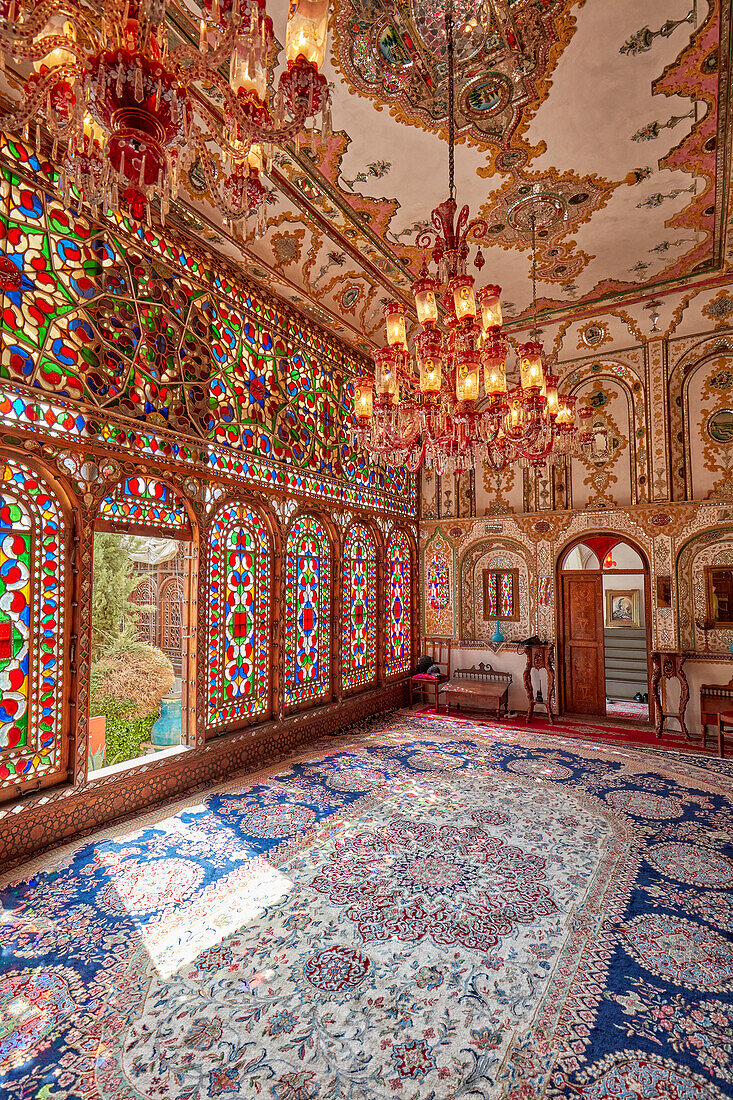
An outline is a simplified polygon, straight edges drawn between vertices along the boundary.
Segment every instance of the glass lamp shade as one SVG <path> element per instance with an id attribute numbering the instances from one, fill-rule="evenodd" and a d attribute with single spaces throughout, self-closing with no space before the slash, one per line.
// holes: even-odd
<path id="1" fill-rule="evenodd" d="M 375 356 L 375 378 L 377 394 L 393 397 L 397 394 L 397 356 L 392 347 L 379 350 Z"/>
<path id="2" fill-rule="evenodd" d="M 505 394 L 507 390 L 507 386 L 504 360 L 495 358 L 488 361 L 484 360 L 484 385 L 485 393 L 490 396 L 497 396 Z"/>
<path id="3" fill-rule="evenodd" d="M 354 381 L 354 413 L 359 421 L 366 421 L 372 418 L 373 410 L 373 381 L 369 378 L 359 378 Z"/>
<path id="4" fill-rule="evenodd" d="M 522 395 L 521 391 L 514 390 L 512 393 L 509 411 L 507 415 L 507 432 L 516 434 L 524 428 L 525 412 L 522 401 Z"/>
<path id="5" fill-rule="evenodd" d="M 475 354 L 468 352 L 462 352 L 457 356 L 456 375 L 456 399 L 460 402 L 474 402 L 478 400 L 479 394 L 479 363 L 478 358 Z"/>
<path id="6" fill-rule="evenodd" d="M 547 403 L 547 412 L 550 417 L 556 418 L 559 412 L 558 379 L 555 375 L 546 375 L 546 390 L 545 394 Z"/>
<path id="7" fill-rule="evenodd" d="M 260 145 L 255 143 L 249 147 L 247 156 L 248 164 L 251 171 L 262 172 L 264 163 L 263 149 Z"/>
<path id="8" fill-rule="evenodd" d="M 542 390 L 544 386 L 544 371 L 542 359 L 542 345 L 536 342 L 529 342 L 519 346 L 518 350 L 522 390 L 535 389 Z"/>
<path id="9" fill-rule="evenodd" d="M 230 85 L 235 94 L 240 90 L 254 94 L 261 103 L 265 103 L 267 96 L 267 48 L 260 48 L 260 40 L 255 37 L 255 44 L 251 48 L 249 43 L 237 46 L 233 53 L 230 65 Z"/>
<path id="10" fill-rule="evenodd" d="M 403 304 L 398 302 L 391 302 L 384 308 L 387 342 L 390 347 L 406 346 L 405 314 L 406 310 Z"/>
<path id="11" fill-rule="evenodd" d="M 507 353 L 507 347 L 506 340 L 502 337 L 498 328 L 494 326 L 491 331 L 491 337 L 485 344 L 481 355 L 481 359 L 484 370 L 484 384 L 485 394 L 493 396 L 503 394 L 507 391 L 505 362 Z"/>
<path id="12" fill-rule="evenodd" d="M 503 321 L 500 301 L 501 287 L 494 284 L 479 288 L 477 295 L 481 310 L 481 318 L 482 328 L 485 338 L 488 334 L 490 329 L 501 326 Z"/>
<path id="13" fill-rule="evenodd" d="M 474 319 L 476 315 L 476 302 L 473 288 L 474 280 L 470 275 L 456 276 L 450 283 L 450 290 L 452 294 L 456 318 L 460 321 L 467 319 Z"/>
<path id="14" fill-rule="evenodd" d="M 575 409 L 576 397 L 567 395 L 558 395 L 558 406 L 559 406 L 556 423 L 559 428 L 568 431 L 573 429 L 575 417 Z"/>
<path id="15" fill-rule="evenodd" d="M 33 62 L 34 69 L 38 72 L 47 69 L 52 69 L 65 64 L 73 64 L 77 61 L 75 55 L 62 47 L 58 47 L 42 58 Z M 55 15 L 48 21 L 47 33 L 65 37 L 73 41 L 77 40 L 73 25 L 60 15 Z M 14 10 L 19 11 L 20 4 L 16 4 Z"/>
<path id="16" fill-rule="evenodd" d="M 438 310 L 436 298 L 436 293 L 439 288 L 438 282 L 434 278 L 426 277 L 415 282 L 412 289 L 415 300 L 417 315 L 419 323 L 424 326 L 436 325 L 438 318 Z"/>
<path id="17" fill-rule="evenodd" d="M 295 62 L 300 55 L 320 70 L 325 60 L 328 20 L 328 0 L 290 0 L 286 37 L 286 54 L 288 62 Z"/>
<path id="18" fill-rule="evenodd" d="M 416 339 L 416 355 L 419 371 L 421 392 L 427 394 L 434 394 L 440 392 L 442 375 L 442 344 L 440 338 L 433 332 L 419 333 Z"/>

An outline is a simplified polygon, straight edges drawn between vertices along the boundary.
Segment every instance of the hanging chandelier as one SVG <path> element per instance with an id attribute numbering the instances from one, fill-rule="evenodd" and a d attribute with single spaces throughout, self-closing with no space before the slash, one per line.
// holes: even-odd
<path id="1" fill-rule="evenodd" d="M 23 0 L 4 0 L 5 19 L 0 20 L 2 63 L 8 58 L 34 65 L 24 82 L 22 102 L 16 111 L 2 120 L 3 128 L 21 134 L 28 126 L 30 142 L 40 152 L 43 123 L 52 141 L 51 160 L 60 166 L 60 185 L 67 203 L 73 189 L 93 208 L 126 206 L 136 218 L 150 217 L 151 203 L 157 198 L 163 223 L 179 187 L 182 173 L 199 164 L 206 183 L 207 196 L 233 228 L 246 231 L 248 216 L 261 214 L 265 195 L 261 177 L 265 163 L 269 171 L 274 146 L 301 136 L 307 122 L 321 115 L 323 131 L 330 129 L 329 88 L 321 70 L 325 55 L 329 0 L 290 0 L 286 41 L 287 68 L 281 73 L 272 104 L 268 103 L 269 58 L 273 44 L 273 29 L 264 0 L 206 0 L 197 46 L 187 44 L 168 50 L 167 0 L 107 0 L 97 14 L 82 0 L 43 0 L 24 11 Z"/>
<path id="2" fill-rule="evenodd" d="M 502 332 L 501 287 L 492 284 L 474 291 L 474 277 L 466 271 L 470 238 L 480 241 L 488 231 L 484 219 L 470 220 L 467 205 L 457 213 L 454 171 L 454 53 L 452 0 L 448 0 L 445 19 L 448 50 L 449 198 L 432 211 L 433 227 L 416 238 L 419 247 L 430 250 L 438 275 L 430 275 L 427 256 L 412 290 L 420 329 L 415 338 L 415 365 L 408 350 L 405 325 L 406 307 L 402 302 L 390 302 L 385 308 L 387 346 L 376 353 L 374 378 L 362 378 L 355 381 L 353 444 L 394 465 L 406 465 L 413 473 L 424 463 L 442 473 L 459 473 L 483 463 L 498 471 L 514 462 L 541 468 L 591 444 L 591 433 L 576 426 L 575 397 L 558 393 L 558 378 L 547 371 L 542 345 L 537 341 L 535 223 L 532 218 L 534 338 L 518 347 L 519 385 L 508 387 L 506 364 L 509 344 Z M 479 271 L 486 261 L 479 247 L 473 264 Z M 579 417 L 586 422 L 592 410 L 582 409 Z"/>

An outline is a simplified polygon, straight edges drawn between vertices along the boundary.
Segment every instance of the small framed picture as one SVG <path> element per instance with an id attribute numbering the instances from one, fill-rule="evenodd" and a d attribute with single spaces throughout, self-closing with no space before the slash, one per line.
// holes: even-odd
<path id="1" fill-rule="evenodd" d="M 605 594 L 605 628 L 639 628 L 640 624 L 640 594 L 638 589 L 631 590 L 607 590 Z"/>

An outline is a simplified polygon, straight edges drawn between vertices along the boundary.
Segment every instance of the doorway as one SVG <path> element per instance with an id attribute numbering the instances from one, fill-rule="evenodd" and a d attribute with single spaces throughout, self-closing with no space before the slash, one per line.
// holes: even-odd
<path id="1" fill-rule="evenodd" d="M 558 590 L 560 595 L 559 626 L 561 657 L 561 697 L 563 711 L 573 714 L 648 722 L 650 718 L 649 687 L 649 580 L 647 563 L 635 547 L 615 535 L 590 536 L 569 549 L 561 560 Z"/>

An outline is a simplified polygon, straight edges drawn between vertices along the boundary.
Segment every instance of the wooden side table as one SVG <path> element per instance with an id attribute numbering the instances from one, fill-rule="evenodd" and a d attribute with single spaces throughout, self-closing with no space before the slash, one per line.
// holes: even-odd
<path id="1" fill-rule="evenodd" d="M 547 674 L 547 696 L 546 707 L 549 720 L 554 724 L 553 706 L 555 693 L 554 651 L 554 643 L 547 643 L 526 646 L 527 661 L 523 676 L 523 681 L 528 701 L 528 715 L 527 720 L 531 722 L 534 714 L 535 702 L 531 676 L 532 669 L 545 670 Z"/>
<path id="2" fill-rule="evenodd" d="M 690 695 L 689 685 L 683 669 L 684 664 L 692 655 L 688 652 L 664 651 L 653 651 L 651 655 L 652 669 L 652 692 L 656 707 L 656 737 L 661 738 L 665 724 L 671 719 L 677 720 L 687 742 L 691 740 L 685 721 L 685 714 Z M 677 679 L 680 685 L 680 697 L 677 711 L 667 711 L 667 682 L 671 679 Z"/>

